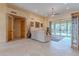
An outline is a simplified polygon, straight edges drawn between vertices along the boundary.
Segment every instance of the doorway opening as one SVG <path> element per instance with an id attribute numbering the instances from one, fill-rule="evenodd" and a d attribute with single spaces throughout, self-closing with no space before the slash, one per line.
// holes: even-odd
<path id="1" fill-rule="evenodd" d="M 10 41 L 20 39 L 26 38 L 26 30 L 25 32 L 26 26 L 25 27 L 26 22 L 26 19 L 23 17 L 10 14 L 8 16 L 8 20 L 7 33 L 7 41 Z"/>

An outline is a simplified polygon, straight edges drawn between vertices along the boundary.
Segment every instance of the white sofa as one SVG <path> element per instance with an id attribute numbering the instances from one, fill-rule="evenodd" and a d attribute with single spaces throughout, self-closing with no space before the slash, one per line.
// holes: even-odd
<path id="1" fill-rule="evenodd" d="M 41 42 L 46 42 L 50 41 L 51 37 L 50 35 L 46 35 L 46 32 L 42 29 L 38 29 L 40 30 L 31 31 L 32 37 L 31 35 L 31 39 L 33 39 L 37 40 Z"/>

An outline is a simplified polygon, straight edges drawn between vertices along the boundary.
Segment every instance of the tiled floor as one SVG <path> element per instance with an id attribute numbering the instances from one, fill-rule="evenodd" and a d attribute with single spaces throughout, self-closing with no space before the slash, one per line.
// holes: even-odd
<path id="1" fill-rule="evenodd" d="M 29 39 L 18 40 L 11 42 L 3 44 L 0 44 L 0 55 L 5 56 L 58 56 L 56 55 L 61 56 L 65 56 L 63 55 L 67 56 L 72 55 L 76 56 L 74 55 L 79 55 L 79 52 L 74 50 L 71 48 L 70 47 L 70 39 L 65 38 L 65 39 L 62 40 L 58 42 L 53 42 L 53 41 L 46 43 L 41 43 L 37 41 Z"/>

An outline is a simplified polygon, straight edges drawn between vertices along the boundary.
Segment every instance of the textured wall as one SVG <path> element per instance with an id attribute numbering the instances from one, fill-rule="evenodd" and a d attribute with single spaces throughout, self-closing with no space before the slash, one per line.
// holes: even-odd
<path id="1" fill-rule="evenodd" d="M 3 42 L 7 41 L 6 40 L 6 4 L 0 4 L 0 43 Z"/>

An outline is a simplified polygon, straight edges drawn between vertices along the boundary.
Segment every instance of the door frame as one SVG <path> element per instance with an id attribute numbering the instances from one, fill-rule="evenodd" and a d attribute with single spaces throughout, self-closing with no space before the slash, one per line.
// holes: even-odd
<path id="1" fill-rule="evenodd" d="M 9 34 L 8 29 L 9 17 L 14 17 L 11 15 L 7 14 L 7 27 L 6 25 L 7 29 L 6 30 L 7 42 L 9 41 L 8 32 Z M 11 42 L 13 39 L 13 32 L 12 35 L 12 39 Z"/>
<path id="2" fill-rule="evenodd" d="M 9 21 L 8 16 L 11 16 L 23 18 L 23 20 L 25 20 L 25 38 L 27 38 L 26 33 L 27 35 L 27 30 L 26 32 L 27 26 L 27 22 L 26 21 L 27 21 L 25 17 L 21 16 L 18 16 L 13 14 L 7 13 L 7 18 L 6 16 L 7 20 L 6 29 L 6 39 L 7 37 L 6 41 L 9 42 L 8 39 L 8 19 Z"/>

